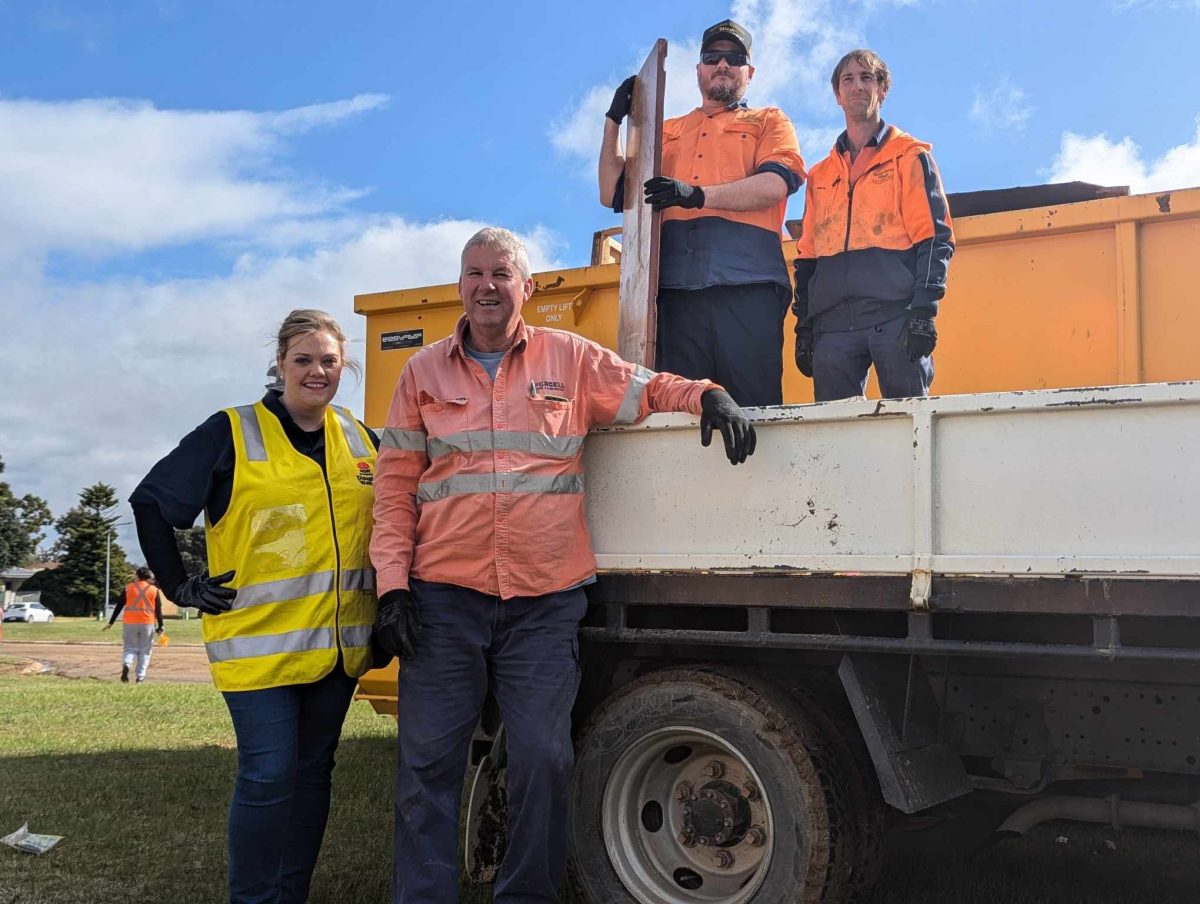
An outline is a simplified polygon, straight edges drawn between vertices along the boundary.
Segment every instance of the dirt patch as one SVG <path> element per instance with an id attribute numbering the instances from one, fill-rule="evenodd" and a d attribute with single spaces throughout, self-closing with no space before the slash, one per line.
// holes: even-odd
<path id="1" fill-rule="evenodd" d="M 28 663 L 6 665 L 0 664 L 0 673 L 7 675 L 42 674 L 47 670 L 61 676 L 75 678 L 89 678 L 118 681 L 122 663 L 122 649 L 119 645 L 76 643 L 22 643 L 0 642 L 0 655 L 3 659 L 18 658 Z M 210 678 L 207 656 L 202 645 L 173 645 L 154 649 L 146 680 L 170 682 L 209 682 Z"/>

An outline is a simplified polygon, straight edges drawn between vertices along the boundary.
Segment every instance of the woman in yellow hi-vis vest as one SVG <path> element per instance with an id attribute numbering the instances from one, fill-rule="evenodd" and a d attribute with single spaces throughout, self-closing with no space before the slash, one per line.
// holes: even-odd
<path id="1" fill-rule="evenodd" d="M 149 472 L 130 498 L 143 552 L 171 600 L 203 611 L 203 634 L 214 681 L 227 702 L 238 741 L 238 769 L 229 816 L 229 885 L 231 902 L 305 902 L 328 815 L 334 752 L 358 676 L 370 667 L 370 638 L 377 607 L 374 578 L 368 557 L 377 437 L 343 408 L 331 406 L 345 366 L 344 333 L 324 311 L 296 310 L 286 317 L 277 335 L 277 364 L 283 391 L 269 389 L 261 401 L 220 411 L 191 433 Z M 205 513 L 208 574 L 186 575 L 173 529 L 191 526 L 201 511 Z"/>

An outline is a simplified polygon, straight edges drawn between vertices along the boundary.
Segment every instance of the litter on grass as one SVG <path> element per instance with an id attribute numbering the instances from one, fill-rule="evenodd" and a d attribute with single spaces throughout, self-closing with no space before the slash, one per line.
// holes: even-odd
<path id="1" fill-rule="evenodd" d="M 29 833 L 27 822 L 16 831 L 0 839 L 0 842 L 15 849 L 38 855 L 45 853 L 55 846 L 65 836 Z"/>

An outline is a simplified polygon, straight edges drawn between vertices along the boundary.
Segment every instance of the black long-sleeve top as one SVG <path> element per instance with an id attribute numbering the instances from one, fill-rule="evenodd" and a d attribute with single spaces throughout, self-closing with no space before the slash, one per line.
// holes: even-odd
<path id="1" fill-rule="evenodd" d="M 236 458 L 231 425 L 227 414 L 221 410 L 185 436 L 176 448 L 156 464 L 128 498 L 132 507 L 141 549 L 161 588 L 171 599 L 187 577 L 174 531 L 191 527 L 201 512 L 206 511 L 209 523 L 216 525 L 228 510 L 231 498 Z M 262 400 L 267 410 L 277 417 L 294 448 L 317 463 L 325 471 L 324 427 L 309 432 L 298 426 L 282 404 L 280 392 L 268 390 Z M 376 448 L 380 445 L 378 435 L 366 428 Z"/>

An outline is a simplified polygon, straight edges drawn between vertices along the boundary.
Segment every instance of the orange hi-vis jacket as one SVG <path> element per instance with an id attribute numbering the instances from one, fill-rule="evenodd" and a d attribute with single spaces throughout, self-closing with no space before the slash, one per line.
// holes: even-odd
<path id="1" fill-rule="evenodd" d="M 873 159 L 854 183 L 850 182 L 851 164 L 841 136 L 827 157 L 812 167 L 808 179 L 802 234 L 797 243 L 796 277 L 797 291 L 793 310 L 800 322 L 812 321 L 819 331 L 849 329 L 875 325 L 910 309 L 921 309 L 933 316 L 944 293 L 949 262 L 955 246 L 949 209 L 929 145 L 892 126 L 886 126 Z"/>
<path id="2" fill-rule="evenodd" d="M 787 266 L 781 251 L 781 236 L 787 201 L 786 197 L 775 205 L 755 210 L 742 211 L 672 207 L 662 211 L 662 235 L 659 286 L 666 288 L 691 290 L 720 285 L 742 285 L 768 281 L 788 286 Z M 790 196 L 805 180 L 805 166 L 792 122 L 776 107 L 751 108 L 740 104 L 709 114 L 701 108 L 663 122 L 662 174 L 695 185 L 714 185 L 737 181 L 764 172 L 772 172 L 784 179 Z"/>
<path id="3" fill-rule="evenodd" d="M 124 624 L 156 624 L 155 605 L 159 593 L 158 588 L 146 581 L 136 581 L 128 584 L 125 589 L 125 601 L 122 616 Z"/>
<path id="4" fill-rule="evenodd" d="M 538 596 L 575 586 L 595 574 L 595 561 L 584 517 L 583 444 L 591 427 L 635 423 L 654 411 L 701 412 L 700 395 L 717 384 L 654 372 L 621 360 L 615 353 L 573 333 L 519 324 L 515 342 L 502 358 L 493 383 L 481 366 L 466 355 L 463 344 L 467 321 L 464 315 L 452 336 L 417 351 L 402 372 L 390 407 L 378 457 L 371 556 L 379 593 L 409 586 L 409 578 L 452 584 L 504 598 Z"/>

